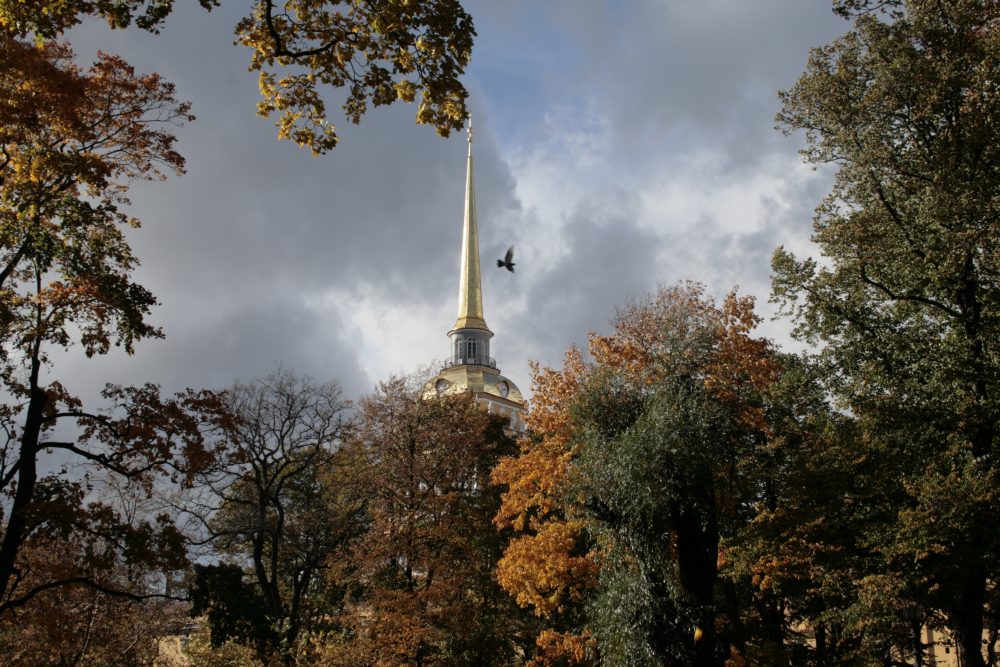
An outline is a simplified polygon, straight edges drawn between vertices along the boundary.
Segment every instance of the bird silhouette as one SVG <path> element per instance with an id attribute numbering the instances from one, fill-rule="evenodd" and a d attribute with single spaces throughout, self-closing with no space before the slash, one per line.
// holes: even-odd
<path id="1" fill-rule="evenodd" d="M 513 244 L 507 251 L 503 260 L 497 259 L 497 267 L 507 268 L 507 271 L 514 272 L 514 268 L 515 264 L 512 260 L 513 260 L 514 249 Z"/>

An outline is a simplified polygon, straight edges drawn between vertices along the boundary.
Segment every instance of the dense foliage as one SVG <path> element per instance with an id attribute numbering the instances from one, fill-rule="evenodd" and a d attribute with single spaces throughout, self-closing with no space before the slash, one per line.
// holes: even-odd
<path id="1" fill-rule="evenodd" d="M 383 106 L 399 100 L 412 103 L 419 97 L 416 122 L 434 126 L 441 136 L 461 127 L 467 115 L 466 90 L 459 80 L 470 60 L 475 31 L 472 20 L 458 0 L 333 0 L 329 2 L 254 0 L 248 3 L 248 14 L 236 27 L 238 42 L 251 50 L 250 69 L 259 72 L 260 101 L 257 112 L 263 116 L 278 114 L 278 137 L 292 140 L 316 153 L 333 149 L 340 140 L 334 124 L 329 119 L 324 99 L 327 87 L 345 90 L 344 115 L 357 124 L 370 106 Z M 134 26 L 157 33 L 173 9 L 172 0 L 0 0 L 0 32 L 19 38 L 34 37 L 42 41 L 57 38 L 86 17 L 104 18 L 113 29 Z M 218 0 L 198 0 L 207 11 L 219 5 Z"/>
<path id="2" fill-rule="evenodd" d="M 833 190 L 817 209 L 814 240 L 822 257 L 801 259 L 781 248 L 774 254 L 774 295 L 810 349 L 796 357 L 755 336 L 754 300 L 732 293 L 718 303 L 697 282 L 664 287 L 619 309 L 609 336 L 590 336 L 588 354 L 570 348 L 561 370 L 533 367 L 534 391 L 523 434 L 464 395 L 425 400 L 411 379 L 389 379 L 352 409 L 335 382 L 320 384 L 286 371 L 220 392 L 186 391 L 168 399 L 154 386 L 105 386 L 102 405 L 87 409 L 60 380 L 53 350 L 99 355 L 162 334 L 147 320 L 156 298 L 132 279 L 137 262 L 125 237 L 128 184 L 184 170 L 170 129 L 192 118 L 169 84 L 105 53 L 88 69 L 56 38 L 87 15 L 155 32 L 173 7 L 169 0 L 0 1 L 0 475 L 0 661 L 14 665 L 145 664 L 168 658 L 168 635 L 193 629 L 185 654 L 198 665 L 698 665 L 922 666 L 929 630 L 955 647 L 965 667 L 997 667 L 1000 565 L 1000 271 L 998 91 L 1000 84 L 1000 6 L 993 0 L 834 0 L 834 9 L 853 23 L 845 36 L 812 52 L 804 76 L 781 97 L 780 127 L 806 133 L 806 161 L 837 166 Z M 356 122 L 369 106 L 422 97 L 418 118 L 446 133 L 466 116 L 460 83 L 475 30 L 457 0 L 279 3 L 263 0 L 237 28 L 261 75 L 262 113 L 281 113 L 280 133 L 320 152 L 336 144 L 319 86 L 347 87 L 346 114 Z"/>
<path id="3" fill-rule="evenodd" d="M 363 399 L 356 432 L 348 457 L 366 497 L 370 528 L 346 557 L 351 600 L 337 619 L 344 635 L 317 648 L 317 659 L 324 664 L 363 665 L 401 664 L 428 665 L 501 665 L 513 662 L 526 619 L 494 581 L 493 573 L 502 543 L 491 522 L 499 504 L 498 489 L 489 483 L 489 473 L 498 458 L 514 451 L 514 441 L 505 431 L 506 421 L 485 412 L 467 395 L 427 401 L 401 378 L 381 384 L 375 393 Z"/>
<path id="4" fill-rule="evenodd" d="M 800 337 L 821 342 L 830 388 L 866 433 L 857 453 L 882 475 L 877 499 L 883 516 L 865 534 L 879 556 L 875 595 L 903 597 L 952 630 L 964 665 L 983 665 L 980 644 L 988 593 L 998 570 L 998 455 L 1000 303 L 1000 211 L 997 194 L 1000 184 L 997 89 L 1000 66 L 1000 8 L 996 3 L 962 0 L 946 3 L 916 0 L 890 5 L 890 18 L 869 11 L 855 17 L 854 30 L 830 45 L 813 51 L 806 73 L 784 97 L 779 122 L 789 130 L 806 130 L 806 160 L 838 165 L 834 189 L 818 210 L 814 238 L 826 261 L 800 260 L 780 249 L 774 258 L 776 296 L 796 317 Z"/>
<path id="5" fill-rule="evenodd" d="M 728 624 L 717 613 L 725 607 L 720 584 L 720 546 L 724 537 L 737 535 L 759 503 L 760 485 L 745 474 L 768 437 L 763 393 L 779 374 L 769 345 L 748 335 L 755 322 L 751 300 L 731 295 L 719 309 L 694 284 L 661 290 L 652 300 L 630 304 L 619 312 L 612 336 L 590 338 L 591 365 L 571 350 L 564 372 L 536 372 L 535 402 L 528 420 L 535 438 L 522 444 L 521 456 L 500 462 L 493 479 L 509 485 L 497 522 L 524 534 L 513 541 L 498 569 L 502 584 L 523 604 L 533 606 L 552 626 L 539 636 L 537 664 L 598 661 L 609 664 L 720 664 L 734 645 L 738 654 L 746 650 L 746 637 L 732 637 L 741 610 L 731 610 Z M 526 466 L 537 472 L 533 476 L 521 473 Z"/>

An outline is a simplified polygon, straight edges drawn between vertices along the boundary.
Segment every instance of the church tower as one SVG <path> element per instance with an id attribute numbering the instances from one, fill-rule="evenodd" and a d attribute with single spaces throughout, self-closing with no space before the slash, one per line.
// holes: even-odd
<path id="1" fill-rule="evenodd" d="M 429 397 L 466 392 L 472 393 L 476 401 L 493 413 L 499 413 L 510 417 L 512 430 L 523 431 L 524 398 L 516 385 L 500 373 L 495 361 L 490 355 L 490 342 L 493 336 L 484 319 L 476 210 L 475 205 L 472 150 L 473 130 L 470 118 L 468 130 L 468 156 L 462 246 L 460 259 L 458 316 L 448 335 L 451 342 L 451 350 L 442 370 L 424 386 L 424 396 Z"/>

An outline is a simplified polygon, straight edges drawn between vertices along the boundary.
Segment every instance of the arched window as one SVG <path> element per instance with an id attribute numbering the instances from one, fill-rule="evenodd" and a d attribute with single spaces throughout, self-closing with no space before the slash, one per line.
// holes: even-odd
<path id="1" fill-rule="evenodd" d="M 477 342 L 475 338 L 469 337 L 466 341 L 466 357 L 467 361 L 474 362 L 477 354 Z"/>

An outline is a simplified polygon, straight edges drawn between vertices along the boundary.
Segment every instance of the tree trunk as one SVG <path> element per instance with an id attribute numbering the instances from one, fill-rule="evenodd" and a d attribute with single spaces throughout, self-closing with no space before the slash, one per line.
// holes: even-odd
<path id="1" fill-rule="evenodd" d="M 821 623 L 817 624 L 815 637 L 816 645 L 816 663 L 817 667 L 827 667 L 827 641 L 825 624 Z"/>
<path id="2" fill-rule="evenodd" d="M 722 588 L 726 605 L 726 613 L 729 623 L 729 643 L 734 646 L 740 655 L 746 655 L 747 632 L 741 616 L 741 607 L 735 582 L 723 577 L 720 583 Z"/>
<path id="3" fill-rule="evenodd" d="M 980 290 L 973 253 L 967 255 L 962 289 L 957 293 L 957 302 L 963 316 L 963 328 L 969 341 L 967 359 L 973 379 L 970 388 L 971 407 L 968 417 L 972 455 L 978 460 L 988 459 L 992 451 L 995 429 L 995 416 L 990 409 L 989 390 L 986 380 L 986 355 L 982 329 L 982 306 L 979 294 Z M 979 523 L 972 528 L 973 534 L 969 536 L 970 547 L 962 555 L 964 566 L 952 597 L 955 605 L 949 614 L 961 667 L 985 667 L 981 646 L 982 642 L 986 583 L 985 546 L 987 542 Z"/>
<path id="4" fill-rule="evenodd" d="M 714 627 L 715 622 L 714 593 L 717 570 L 719 536 L 714 507 L 714 492 L 709 488 L 701 494 L 702 498 L 694 500 L 681 508 L 677 515 L 677 544 L 679 579 L 686 597 L 695 605 L 695 624 L 701 635 L 694 638 L 691 664 L 695 667 L 720 667 L 721 663 L 717 659 L 717 640 Z M 703 508 L 704 516 L 697 510 Z"/>
<path id="5" fill-rule="evenodd" d="M 958 591 L 956 608 L 951 611 L 950 619 L 961 667 L 986 667 L 982 653 L 983 615 L 986 579 L 983 556 L 980 552 L 973 557 L 970 553 L 963 559 L 966 564 L 964 570 L 965 576 Z"/>
<path id="6" fill-rule="evenodd" d="M 37 455 L 39 438 L 44 419 L 44 409 L 48 401 L 48 395 L 36 385 L 40 364 L 36 358 L 32 365 L 29 403 L 21 439 L 18 466 L 18 482 L 8 521 L 0 548 L 0 604 L 8 597 L 11 591 L 13 578 L 16 572 L 16 558 L 24 536 L 27 523 L 27 514 L 37 477 Z"/>
<path id="7" fill-rule="evenodd" d="M 912 648 L 914 656 L 914 667 L 924 667 L 924 655 L 923 644 L 921 640 L 921 632 L 923 625 L 919 619 L 910 620 L 910 627 Z"/>

